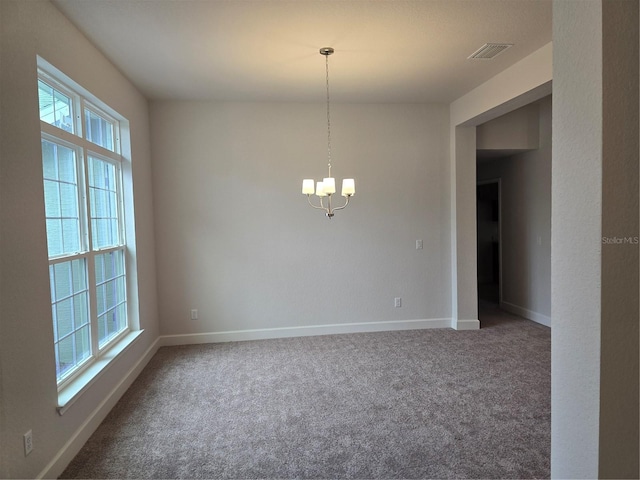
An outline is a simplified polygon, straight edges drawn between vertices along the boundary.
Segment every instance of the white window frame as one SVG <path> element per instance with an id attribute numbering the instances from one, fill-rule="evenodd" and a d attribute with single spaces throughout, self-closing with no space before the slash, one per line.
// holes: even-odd
<path id="1" fill-rule="evenodd" d="M 78 91 L 72 81 L 66 82 L 41 64 L 46 63 L 39 61 L 38 79 L 72 99 L 73 133 L 41 120 L 41 139 L 73 149 L 76 153 L 76 171 L 78 186 L 78 211 L 80 218 L 80 250 L 76 252 L 49 257 L 49 265 L 81 259 L 85 262 L 88 288 L 88 303 L 91 352 L 89 356 L 57 380 L 59 392 L 77 380 L 88 369 L 102 358 L 111 355 L 110 349 L 126 348 L 127 345 L 113 348 L 133 331 L 134 324 L 129 292 L 131 287 L 125 218 L 125 196 L 123 176 L 124 159 L 121 153 L 122 121 L 127 122 L 123 117 L 109 113 L 99 106 L 102 102 L 85 91 Z M 102 346 L 99 346 L 97 296 L 95 264 L 97 256 L 121 250 L 124 264 L 125 288 L 125 298 L 127 314 L 126 327 Z M 116 180 L 118 227 L 118 240 L 116 244 L 100 248 L 93 248 L 89 186 L 89 155 L 116 166 Z M 103 118 L 113 124 L 114 152 L 88 140 L 85 130 L 85 109 Z"/>

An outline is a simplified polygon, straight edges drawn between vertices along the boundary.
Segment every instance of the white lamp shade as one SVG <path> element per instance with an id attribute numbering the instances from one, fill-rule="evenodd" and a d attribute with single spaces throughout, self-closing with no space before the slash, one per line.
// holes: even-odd
<path id="1" fill-rule="evenodd" d="M 355 194 L 355 183 L 354 179 L 343 179 L 342 186 L 342 196 L 351 196 Z"/>
<path id="2" fill-rule="evenodd" d="M 329 177 L 325 178 L 324 178 L 322 183 L 323 183 L 324 190 L 326 194 L 332 194 L 336 192 L 335 183 L 335 178 Z"/>
<path id="3" fill-rule="evenodd" d="M 303 180 L 302 189 L 302 194 L 309 195 L 314 193 L 314 180 L 312 179 L 305 179 Z"/>
<path id="4" fill-rule="evenodd" d="M 318 181 L 317 183 L 316 190 L 316 194 L 318 197 L 322 197 L 327 196 L 327 193 L 325 192 L 323 182 Z"/>

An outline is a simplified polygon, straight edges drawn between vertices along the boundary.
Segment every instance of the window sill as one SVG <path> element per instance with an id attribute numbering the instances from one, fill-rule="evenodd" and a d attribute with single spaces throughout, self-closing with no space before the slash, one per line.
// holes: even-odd
<path id="1" fill-rule="evenodd" d="M 137 330 L 129 333 L 110 349 L 86 370 L 70 383 L 63 388 L 58 393 L 58 404 L 57 408 L 58 414 L 62 416 L 67 410 L 107 369 L 118 356 L 125 351 L 140 337 L 144 330 Z"/>

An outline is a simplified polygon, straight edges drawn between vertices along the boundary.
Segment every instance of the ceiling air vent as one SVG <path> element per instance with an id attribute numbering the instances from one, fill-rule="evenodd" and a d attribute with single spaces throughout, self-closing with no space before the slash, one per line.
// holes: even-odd
<path id="1" fill-rule="evenodd" d="M 487 43 L 475 52 L 468 57 L 468 59 L 491 59 L 495 57 L 502 52 L 514 44 L 500 43 Z"/>

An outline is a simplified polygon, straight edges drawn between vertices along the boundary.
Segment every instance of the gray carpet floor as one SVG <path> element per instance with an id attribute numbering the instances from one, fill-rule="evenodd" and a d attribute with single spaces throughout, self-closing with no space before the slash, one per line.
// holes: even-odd
<path id="1" fill-rule="evenodd" d="M 543 478 L 550 476 L 550 328 L 492 309 L 481 314 L 482 327 L 479 331 L 427 330 L 337 335 L 161 348 L 63 473 L 62 478 Z"/>

